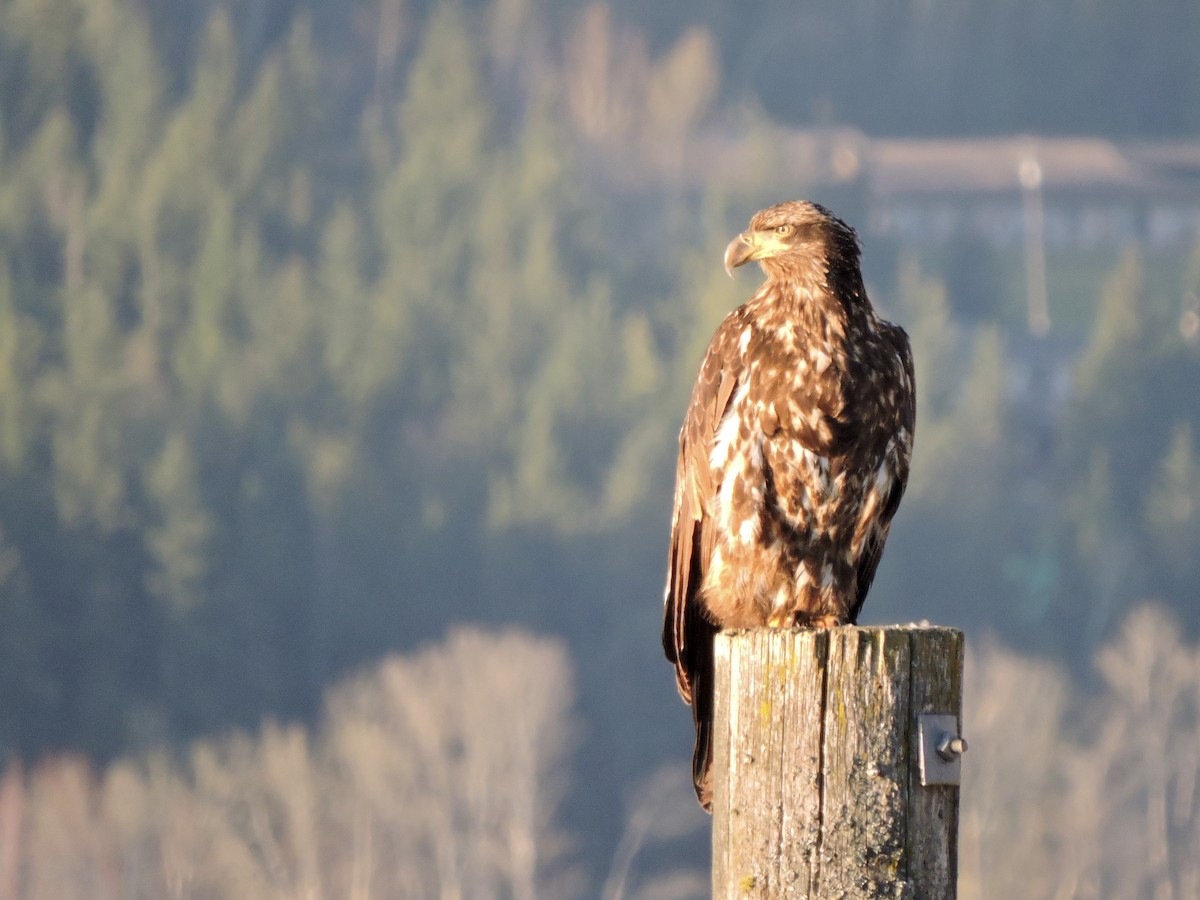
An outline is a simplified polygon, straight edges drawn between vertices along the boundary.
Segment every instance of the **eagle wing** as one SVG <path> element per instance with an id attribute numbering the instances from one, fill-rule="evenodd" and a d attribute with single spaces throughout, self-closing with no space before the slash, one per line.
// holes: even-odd
<path id="1" fill-rule="evenodd" d="M 702 583 L 714 550 L 716 535 L 709 509 L 720 485 L 715 484 L 710 458 L 715 435 L 743 376 L 737 339 L 744 326 L 740 309 L 727 316 L 712 340 L 698 376 L 680 433 L 668 570 L 664 601 L 663 646 L 666 658 L 674 664 L 678 689 L 685 702 L 691 705 L 697 732 L 693 769 L 698 791 L 708 766 L 709 741 L 707 731 L 711 724 L 713 637 L 720 627 L 707 616 L 699 597 Z"/>
<path id="2" fill-rule="evenodd" d="M 890 528 L 890 524 L 904 493 L 908 479 L 916 414 L 914 366 L 908 337 L 904 329 L 884 322 L 885 351 L 894 355 L 892 383 L 896 400 L 895 420 L 897 428 L 888 444 L 882 464 L 886 469 L 886 488 L 869 513 L 873 520 L 866 524 L 864 541 L 855 564 L 856 595 L 850 613 L 850 622 L 856 621 L 877 569 Z"/>

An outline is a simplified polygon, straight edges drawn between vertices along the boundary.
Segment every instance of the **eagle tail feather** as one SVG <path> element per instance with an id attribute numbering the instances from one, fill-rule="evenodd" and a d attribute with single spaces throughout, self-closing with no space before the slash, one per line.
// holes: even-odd
<path id="1" fill-rule="evenodd" d="M 694 788 L 699 802 L 705 811 L 712 812 L 712 790 L 711 769 L 713 753 L 713 708 L 714 676 L 713 641 L 718 629 L 703 616 L 692 616 L 690 622 L 688 676 L 696 735 L 692 763 Z"/>

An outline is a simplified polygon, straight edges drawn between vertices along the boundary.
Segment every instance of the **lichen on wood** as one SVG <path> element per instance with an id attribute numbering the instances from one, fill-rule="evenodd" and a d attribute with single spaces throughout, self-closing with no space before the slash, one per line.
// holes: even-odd
<path id="1" fill-rule="evenodd" d="M 716 897 L 882 897 L 953 898 L 955 880 L 958 788 L 954 786 L 923 787 L 916 772 L 917 717 L 923 713 L 950 713 L 961 719 L 962 634 L 954 629 L 906 626 L 864 628 L 848 626 L 829 630 L 752 629 L 718 634 L 715 647 L 716 673 L 714 756 L 713 889 Z"/>

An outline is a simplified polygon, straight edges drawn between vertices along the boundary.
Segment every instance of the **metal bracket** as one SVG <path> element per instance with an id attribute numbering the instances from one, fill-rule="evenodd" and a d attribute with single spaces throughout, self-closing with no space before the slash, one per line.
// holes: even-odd
<path id="1" fill-rule="evenodd" d="M 918 718 L 918 758 L 920 778 L 922 786 L 937 785 L 960 785 L 961 754 L 967 750 L 967 743 L 958 733 L 957 717 L 953 715 L 931 714 L 921 714 Z"/>

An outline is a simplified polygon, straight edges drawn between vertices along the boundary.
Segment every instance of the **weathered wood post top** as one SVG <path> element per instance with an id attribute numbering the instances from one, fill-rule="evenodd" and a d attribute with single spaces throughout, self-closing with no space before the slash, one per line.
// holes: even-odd
<path id="1" fill-rule="evenodd" d="M 904 898 L 940 900 L 956 894 L 959 756 L 966 744 L 960 740 L 963 633 L 949 628 L 909 625 L 882 627 L 843 626 L 829 630 L 754 629 L 724 632 L 715 638 L 713 857 L 713 896 L 721 898 Z"/>

